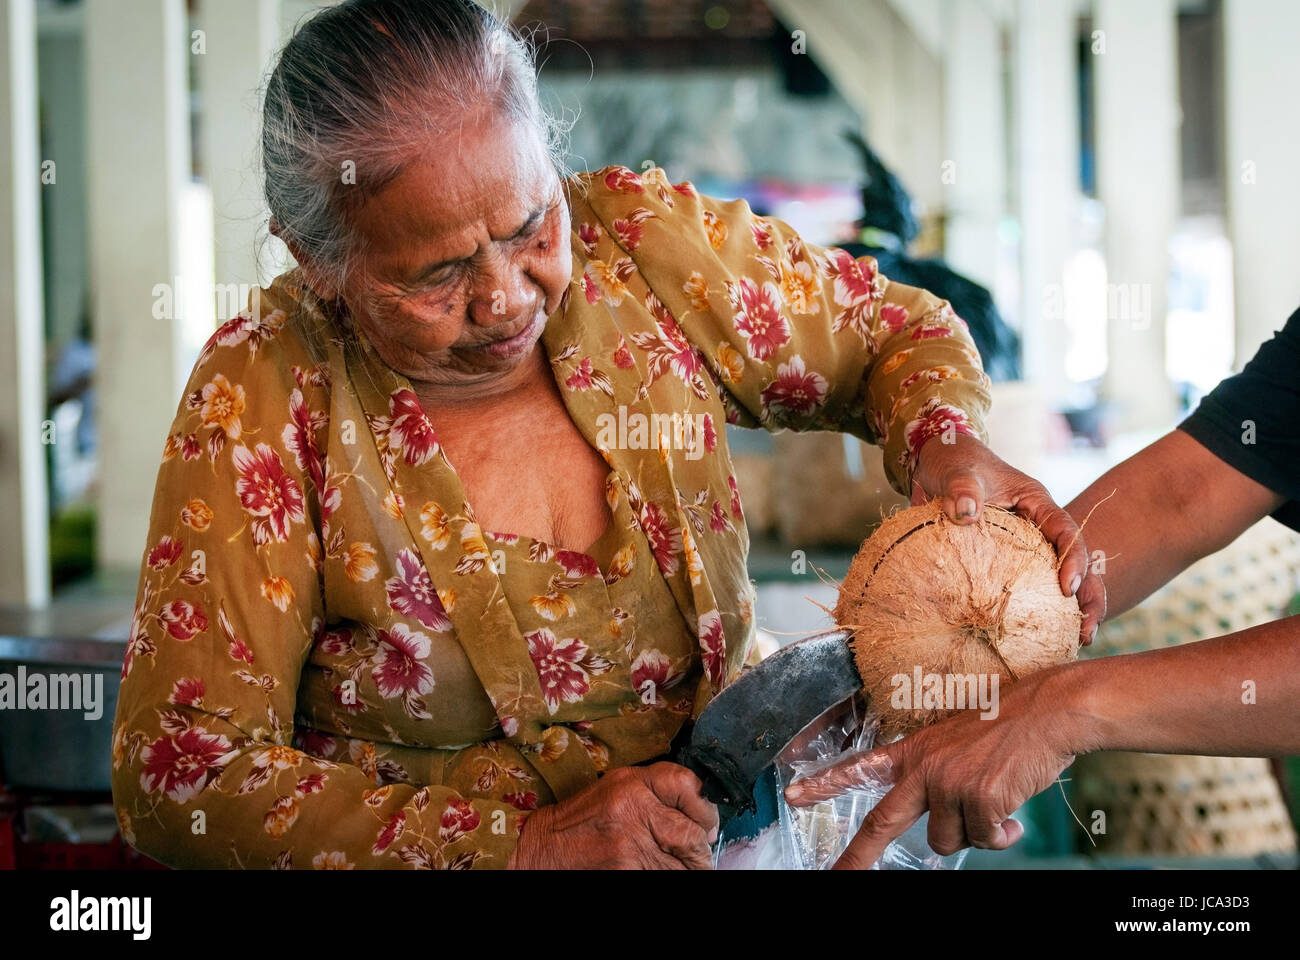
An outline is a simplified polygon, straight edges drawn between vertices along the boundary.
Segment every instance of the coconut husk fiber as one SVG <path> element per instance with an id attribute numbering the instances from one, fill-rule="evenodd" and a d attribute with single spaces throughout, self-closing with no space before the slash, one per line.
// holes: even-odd
<path id="1" fill-rule="evenodd" d="M 890 705 L 898 675 L 953 674 L 998 675 L 998 690 L 1031 672 L 1076 658 L 1082 617 L 1075 598 L 1061 594 L 1055 551 L 1035 525 L 1006 510 L 986 505 L 980 523 L 961 526 L 949 520 L 937 498 L 922 506 L 902 510 L 887 518 L 856 554 L 841 588 L 833 617 L 841 627 L 853 633 L 850 641 L 872 710 L 882 721 L 877 742 L 887 742 L 943 718 L 953 710 L 924 709 L 917 690 L 908 710 Z"/>

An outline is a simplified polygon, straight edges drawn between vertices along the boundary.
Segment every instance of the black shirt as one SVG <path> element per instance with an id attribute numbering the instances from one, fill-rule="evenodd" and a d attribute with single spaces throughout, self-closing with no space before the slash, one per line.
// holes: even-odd
<path id="1" fill-rule="evenodd" d="M 1300 530 L 1300 310 L 1296 311 L 1270 341 L 1264 343 L 1241 372 L 1226 379 L 1202 399 L 1196 410 L 1178 426 L 1234 469 L 1287 499 L 1272 517 L 1293 529 Z"/>

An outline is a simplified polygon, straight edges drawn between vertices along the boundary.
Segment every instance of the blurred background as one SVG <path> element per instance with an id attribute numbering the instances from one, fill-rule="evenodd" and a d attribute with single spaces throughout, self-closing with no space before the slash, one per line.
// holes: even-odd
<path id="1" fill-rule="evenodd" d="M 503 0 L 486 4 L 524 29 L 538 47 L 544 103 L 573 122 L 568 163 L 575 169 L 655 164 L 717 197 L 745 197 L 757 212 L 784 219 L 809 241 L 877 256 L 886 275 L 938 292 L 970 323 L 995 386 L 992 447 L 1067 502 L 1101 472 L 1169 429 L 1221 378 L 1240 368 L 1300 304 L 1300 111 L 1300 3 L 1280 0 Z M 267 232 L 256 154 L 260 86 L 276 49 L 318 4 L 307 0 L 0 0 L 0 398 L 0 672 L 24 664 L 79 664 L 102 671 L 111 694 L 129 622 L 162 442 L 197 352 L 217 324 L 246 307 L 250 288 L 291 267 L 286 249 Z M 992 866 L 1037 856 L 1076 866 L 1100 850 L 1114 858 L 1213 857 L 1216 864 L 1257 865 L 1296 849 L 1285 793 L 1297 776 L 1285 763 L 1124 759 L 1077 772 L 1069 786 L 1082 819 L 1096 805 L 1117 812 L 1102 835 L 1074 823 L 1062 793 L 1040 796 L 1022 849 Z M 760 620 L 769 646 L 818 628 L 853 549 L 895 503 L 875 449 L 837 436 L 734 432 L 731 441 L 753 540 Z M 0 713 L 0 863 L 55 864 L 111 843 L 115 864 L 126 856 L 98 806 L 106 789 L 111 702 L 93 732 Z M 1269 520 L 1223 554 L 1209 558 L 1130 616 L 1103 627 L 1100 653 L 1184 642 L 1280 615 L 1293 604 L 1300 576 L 1300 542 Z"/>

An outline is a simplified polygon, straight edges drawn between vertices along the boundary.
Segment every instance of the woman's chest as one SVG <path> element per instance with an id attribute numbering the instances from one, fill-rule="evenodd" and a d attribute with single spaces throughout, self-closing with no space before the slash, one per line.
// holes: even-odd
<path id="1" fill-rule="evenodd" d="M 433 421 L 439 440 L 481 528 L 541 540 L 565 549 L 584 552 L 602 535 L 611 520 L 604 489 L 610 467 L 589 444 L 557 398 L 552 402 L 537 399 L 525 413 L 516 410 L 507 416 L 456 417 Z"/>

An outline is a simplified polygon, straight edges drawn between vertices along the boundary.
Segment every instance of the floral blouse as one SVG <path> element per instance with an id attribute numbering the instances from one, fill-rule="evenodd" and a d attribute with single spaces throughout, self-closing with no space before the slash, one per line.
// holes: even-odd
<path id="1" fill-rule="evenodd" d="M 254 294 L 249 310 L 219 327 L 199 355 L 163 450 L 117 710 L 112 754 L 114 802 L 125 839 L 171 866 L 318 868 L 501 868 L 530 810 L 574 794 L 611 768 L 664 757 L 684 724 L 741 671 L 753 637 L 753 589 L 746 572 L 748 538 L 723 425 L 847 432 L 883 446 L 892 484 L 906 492 L 921 444 L 948 431 L 982 436 L 988 384 L 965 324 L 934 295 L 886 280 L 869 259 L 804 242 L 781 220 L 755 216 L 743 200 L 721 202 L 651 170 L 608 167 L 571 178 L 573 281 L 541 339 L 571 418 L 610 467 L 605 488 L 615 523 L 586 554 L 482 527 L 409 382 L 382 361 L 340 305 L 318 301 L 293 270 Z"/>

